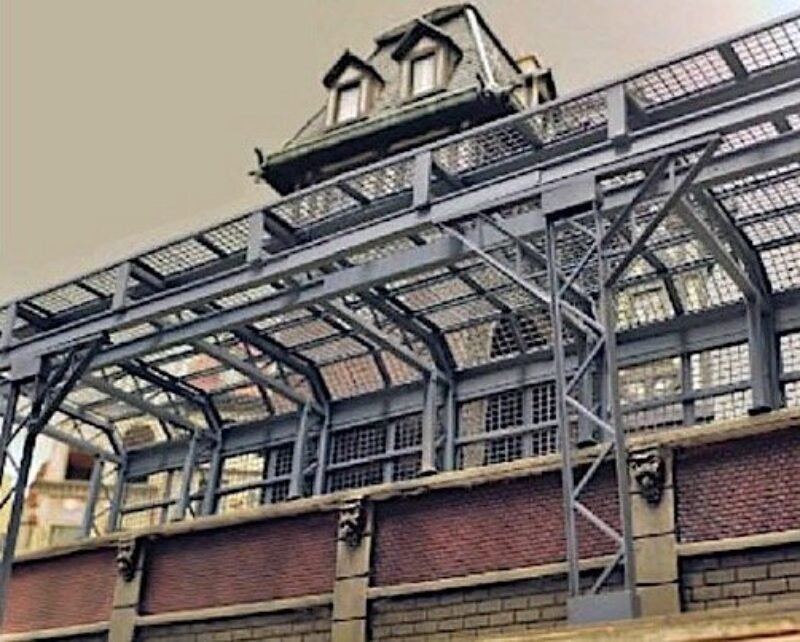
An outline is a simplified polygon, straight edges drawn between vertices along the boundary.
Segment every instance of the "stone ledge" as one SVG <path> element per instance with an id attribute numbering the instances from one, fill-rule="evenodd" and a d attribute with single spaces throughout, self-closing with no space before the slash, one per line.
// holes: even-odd
<path id="1" fill-rule="evenodd" d="M 189 622 L 230 618 L 312 608 L 317 607 L 332 606 L 333 600 L 333 593 L 322 594 L 274 600 L 192 610 L 137 616 L 136 623 L 137 628 L 157 626 Z"/>
<path id="2" fill-rule="evenodd" d="M 763 548 L 800 543 L 800 528 L 786 531 L 751 535 L 740 537 L 694 542 L 678 542 L 676 546 L 678 557 L 689 557 L 759 548 Z"/>
<path id="3" fill-rule="evenodd" d="M 509 479 L 533 477 L 561 470 L 561 458 L 558 453 L 541 457 L 517 460 L 513 462 L 440 473 L 433 476 L 348 490 L 235 512 L 107 535 L 56 548 L 21 555 L 16 559 L 23 561 L 67 554 L 78 551 L 113 545 L 120 539 L 135 537 L 161 538 L 267 520 L 318 512 L 338 511 L 344 504 L 360 498 L 376 502 L 402 497 L 414 496 L 441 489 L 466 488 Z M 628 449 L 637 449 L 655 446 L 688 447 L 749 437 L 792 428 L 800 425 L 800 408 L 779 410 L 753 417 L 747 417 L 685 428 L 678 428 L 629 437 Z M 599 453 L 599 446 L 583 449 L 574 459 L 576 464 L 589 463 Z"/>
<path id="4" fill-rule="evenodd" d="M 47 640 L 54 639 L 59 640 L 80 635 L 86 635 L 101 634 L 108 631 L 108 622 L 105 621 L 86 625 L 79 625 L 42 630 L 13 633 L 0 634 L 0 642 L 25 642 L 39 640 Z"/>
<path id="5" fill-rule="evenodd" d="M 507 570 L 496 571 L 411 583 L 383 586 L 372 586 L 367 589 L 367 600 L 406 596 L 422 593 L 428 593 L 459 589 L 468 589 L 488 585 L 521 581 L 559 575 L 566 575 L 567 571 L 566 561 Z M 589 570 L 602 568 L 612 560 L 613 556 L 604 556 L 582 560 L 580 564 L 580 570 Z"/>

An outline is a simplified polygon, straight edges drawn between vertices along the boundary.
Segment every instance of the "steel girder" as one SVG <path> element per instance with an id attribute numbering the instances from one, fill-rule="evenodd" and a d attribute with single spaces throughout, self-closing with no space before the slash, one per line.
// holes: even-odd
<path id="1" fill-rule="evenodd" d="M 297 496 L 304 473 L 305 442 L 312 433 L 320 438 L 314 492 L 323 492 L 329 433 L 377 419 L 416 411 L 423 416 L 422 472 L 435 471 L 439 406 L 446 410 L 444 465 L 454 466 L 457 403 L 527 382 L 552 380 L 553 353 L 547 350 L 459 371 L 444 335 L 427 317 L 406 307 L 386 285 L 443 267 L 457 274 L 457 265 L 477 258 L 497 268 L 496 250 L 515 242 L 531 262 L 550 269 L 550 289 L 512 269 L 502 271 L 514 284 L 537 297 L 539 307 L 556 302 L 559 313 L 571 315 L 576 330 L 601 337 L 577 348 L 553 346 L 561 363 L 557 384 L 565 394 L 567 377 L 615 370 L 651 359 L 680 356 L 686 370 L 692 351 L 721 347 L 749 338 L 754 407 L 764 409 L 778 404 L 777 333 L 800 329 L 800 311 L 793 294 L 775 294 L 760 256 L 739 223 L 719 210 L 711 194 L 716 186 L 800 159 L 800 140 L 790 120 L 800 113 L 800 85 L 795 58 L 766 69 L 744 65 L 734 38 L 598 88 L 400 155 L 303 191 L 248 216 L 244 261 L 235 253 L 227 254 L 201 234 L 192 239 L 218 259 L 178 277 L 164 278 L 137 258 L 119 264 L 109 307 L 78 307 L 62 315 L 48 316 L 33 297 L 8 306 L 0 346 L 0 370 L 30 358 L 49 357 L 99 334 L 150 323 L 160 329 L 151 335 L 106 346 L 91 362 L 92 371 L 116 364 L 127 367 L 154 352 L 184 343 L 213 356 L 257 385 L 277 389 L 296 404 L 298 411 L 265 421 L 221 427 L 218 414 L 210 422 L 217 430 L 203 431 L 183 417 L 115 388 L 110 380 L 86 379 L 115 397 L 165 421 L 192 430 L 192 437 L 124 453 L 97 453 L 121 465 L 109 522 L 116 527 L 125 480 L 167 469 L 183 469 L 183 487 L 176 513 L 185 514 L 197 498 L 188 487 L 196 467 L 210 462 L 210 481 L 202 499 L 202 513 L 213 513 L 221 460 L 226 456 L 277 443 L 294 443 L 289 494 Z M 709 254 L 744 293 L 744 305 L 734 304 L 682 317 L 676 273 L 637 230 L 616 230 L 628 254 L 608 257 L 606 282 L 593 306 L 573 308 L 574 298 L 587 298 L 570 274 L 557 270 L 528 239 L 552 233 L 552 222 L 572 215 L 556 196 L 574 184 L 591 184 L 593 190 L 606 178 L 654 169 L 661 157 L 688 157 L 719 136 L 729 148 L 738 134 L 766 123 L 778 123 L 777 135 L 736 150 L 701 157 L 707 164 L 677 163 L 665 179 L 660 171 L 647 183 L 647 194 L 666 201 Z M 367 395 L 333 401 L 320 366 L 251 325 L 265 318 L 302 309 L 341 319 L 362 343 L 389 352 L 421 374 L 414 382 L 379 396 Z M 615 332 L 607 309 L 611 286 L 634 259 L 647 262 L 655 272 L 636 279 L 663 279 L 676 318 L 627 331 Z M 650 76 L 709 50 L 723 56 L 733 75 L 705 89 L 657 102 L 648 84 Z M 498 132 L 531 130 L 544 123 L 522 150 L 464 172 L 448 164 L 447 152 Z M 310 382 L 315 399 L 303 396 L 207 338 L 226 330 Z M 288 206 L 328 190 L 354 201 L 351 208 L 300 227 L 282 218 Z M 432 355 L 436 376 L 427 375 L 431 367 L 384 330 L 357 314 L 360 303 L 371 307 L 396 328 L 417 338 Z M 602 195 L 603 225 L 635 207 L 643 185 L 638 180 Z M 612 427 L 615 452 L 624 454 L 624 439 L 620 441 L 618 396 L 612 388 L 604 398 L 618 407 L 590 408 L 584 396 L 575 401 L 590 415 Z M 357 183 L 382 171 L 392 174 L 401 165 L 410 168 L 410 187 L 371 197 L 369 182 Z M 484 216 L 524 200 L 540 203 L 531 211 L 471 228 L 470 222 L 479 212 Z M 229 306 L 221 300 L 268 284 L 273 292 Z M 144 377 L 152 385 L 176 395 L 183 384 L 156 376 Z M 390 242 L 424 238 L 424 245 L 385 253 Z M 461 280 L 501 311 L 495 292 L 478 290 L 467 275 Z M 601 103 L 599 124 L 579 110 L 592 101 Z M 578 123 L 563 139 L 558 128 L 572 116 L 579 109 Z M 83 422 L 92 417 L 85 407 L 61 408 Z M 362 263 L 351 259 L 374 248 L 378 257 Z M 17 318 L 39 326 L 15 332 Z M 690 191 L 668 198 L 681 180 Z M 691 406 L 693 392 L 684 388 L 680 402 Z M 518 321 L 514 329 L 519 349 L 525 347 Z M 385 382 L 390 381 L 385 365 L 375 358 Z M 437 382 L 440 373 L 448 385 L 445 397 Z M 68 441 L 56 426 L 41 428 Z M 645 232 L 658 229 L 661 219 L 652 219 Z M 445 236 L 428 238 L 435 229 L 445 229 Z M 595 250 L 608 250 L 599 235 Z M 213 436 L 210 450 L 200 434 Z M 555 292 L 573 297 L 561 303 Z"/>
<path id="2" fill-rule="evenodd" d="M 0 563 L 0 626 L 4 620 L 6 599 L 21 521 L 25 494 L 37 439 L 57 411 L 66 396 L 88 367 L 105 338 L 99 337 L 71 349 L 57 359 L 52 357 L 16 365 L 3 414 L 0 447 L 0 479 L 8 461 L 16 468 L 15 485 L 0 500 L 0 508 L 11 498 L 11 507 L 8 526 Z M 14 427 L 20 389 L 24 382 L 30 382 L 34 389 L 28 414 L 19 426 Z M 11 451 L 11 444 L 18 438 L 23 440 L 20 461 L 16 463 Z"/>
<path id="3" fill-rule="evenodd" d="M 611 142 L 597 144 L 580 153 L 543 164 L 435 199 L 420 212 L 415 208 L 364 229 L 351 230 L 280 255 L 258 267 L 251 265 L 131 303 L 126 308 L 97 315 L 66 327 L 14 341 L 0 356 L 0 368 L 8 365 L 13 355 L 26 352 L 43 353 L 98 333 L 154 319 L 257 285 L 299 275 L 336 261 L 357 250 L 373 247 L 383 241 L 420 232 L 433 225 L 459 219 L 472 213 L 545 192 L 564 178 L 581 173 L 600 174 L 638 165 L 649 155 L 661 155 L 672 147 L 789 111 L 800 104 L 800 81 L 795 80 L 737 99 L 704 112 L 686 114 L 675 123 L 664 123 L 630 135 L 625 150 L 621 151 Z M 324 276 L 298 280 L 298 286 L 264 301 L 231 309 L 215 311 L 161 332 L 149 341 L 150 350 L 251 322 L 276 311 L 294 309 L 418 272 L 424 267 L 431 267 L 432 261 L 408 263 L 411 253 L 388 258 Z M 753 149 L 749 160 L 739 166 L 739 171 L 753 171 L 758 164 L 774 163 L 782 146 L 765 145 L 763 149 Z M 697 177 L 694 183 L 700 187 L 720 179 L 713 170 Z M 795 135 L 789 135 L 785 140 L 794 158 L 798 152 Z M 720 163 L 736 163 L 737 153 L 721 158 Z M 416 256 L 436 253 L 429 243 Z M 108 356 L 100 355 L 97 363 L 111 363 Z M 738 158 L 748 158 L 747 150 Z M 114 355 L 116 347 L 106 351 Z"/>

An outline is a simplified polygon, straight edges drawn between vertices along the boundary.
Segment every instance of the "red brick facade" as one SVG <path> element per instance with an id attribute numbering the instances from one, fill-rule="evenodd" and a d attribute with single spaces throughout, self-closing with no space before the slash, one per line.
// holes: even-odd
<path id="1" fill-rule="evenodd" d="M 417 497 L 380 503 L 376 511 L 376 538 L 374 546 L 374 585 L 386 585 L 421 581 L 556 562 L 564 559 L 562 500 L 560 474 L 549 474 L 539 477 L 506 481 L 465 489 L 445 490 Z M 586 503 L 610 523 L 619 524 L 614 478 L 610 470 L 599 475 L 585 499 Z M 579 535 L 582 553 L 587 556 L 613 552 L 614 547 L 609 539 L 581 520 Z"/>
<path id="2" fill-rule="evenodd" d="M 336 516 L 332 513 L 306 515 L 177 536 L 157 541 L 149 549 L 142 612 L 155 613 L 194 609 L 325 593 L 332 591 L 335 571 Z"/>
<path id="3" fill-rule="evenodd" d="M 13 632 L 63 627 L 107 621 L 111 610 L 116 575 L 114 550 L 101 549 L 35 561 L 25 562 L 14 566 L 8 597 L 8 610 L 3 632 Z"/>
<path id="4" fill-rule="evenodd" d="M 742 536 L 800 528 L 800 431 L 791 430 L 744 439 L 697 447 L 677 455 L 675 470 L 678 533 L 680 541 L 689 542 Z"/>

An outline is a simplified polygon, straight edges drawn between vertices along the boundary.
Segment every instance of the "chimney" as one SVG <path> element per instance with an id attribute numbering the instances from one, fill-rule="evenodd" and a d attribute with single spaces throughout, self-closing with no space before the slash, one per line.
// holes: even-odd
<path id="1" fill-rule="evenodd" d="M 521 71 L 519 86 L 514 94 L 525 109 L 556 99 L 556 89 L 551 70 L 542 66 L 535 54 L 529 53 L 520 57 L 515 61 Z"/>

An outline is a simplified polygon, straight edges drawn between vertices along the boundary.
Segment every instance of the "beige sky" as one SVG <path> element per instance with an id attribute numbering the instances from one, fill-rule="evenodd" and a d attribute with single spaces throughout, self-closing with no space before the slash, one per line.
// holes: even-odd
<path id="1" fill-rule="evenodd" d="M 415 0 L 231 0 L 226 2 L 205 0 L 1 0 L 0 9 L 2 84 L 0 88 L 0 301 L 24 295 L 243 210 L 270 197 L 247 177 L 254 144 L 271 151 L 289 137 L 324 99 L 320 78 L 344 47 L 368 54 L 373 35 L 438 5 L 434 2 Z M 800 0 L 488 0 L 475 3 L 514 55 L 534 50 L 553 70 L 562 93 L 610 78 L 674 53 L 800 7 Z"/>

